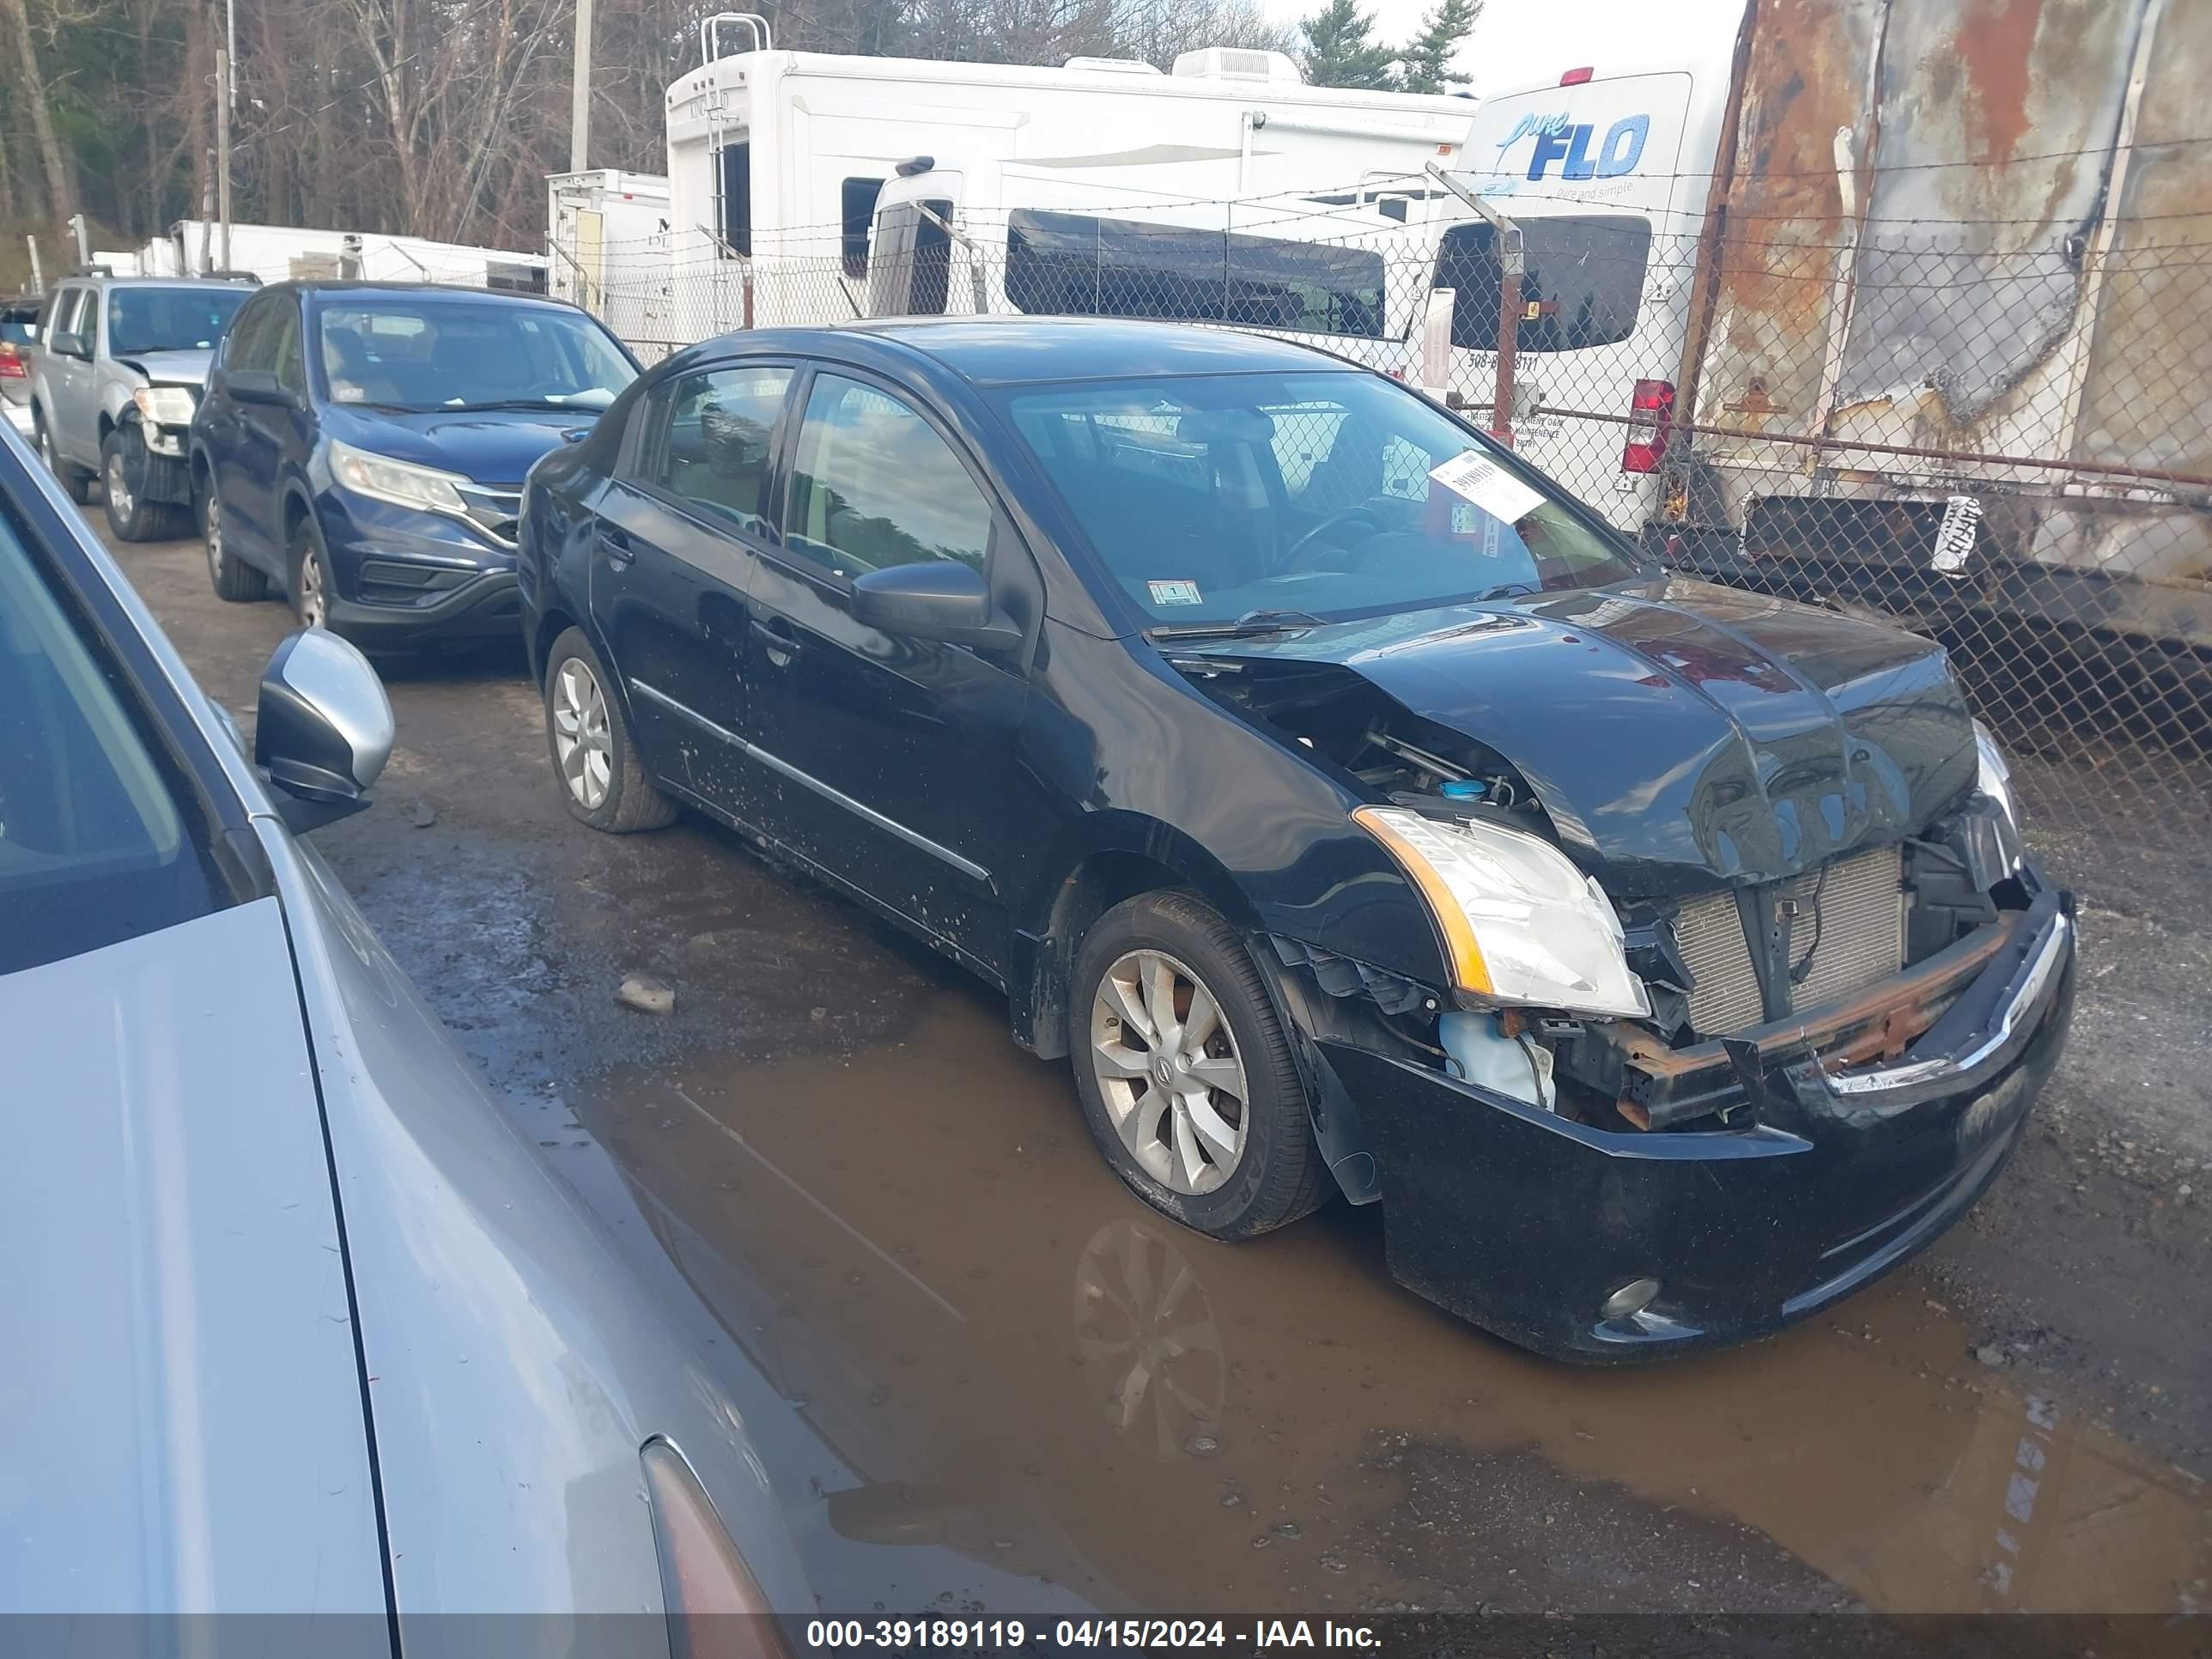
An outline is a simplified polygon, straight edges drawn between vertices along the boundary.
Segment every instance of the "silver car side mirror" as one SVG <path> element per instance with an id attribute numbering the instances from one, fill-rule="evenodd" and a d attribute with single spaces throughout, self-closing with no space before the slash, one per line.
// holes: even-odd
<path id="1" fill-rule="evenodd" d="M 253 759 L 281 794 L 278 808 L 289 826 L 301 834 L 368 805 L 368 793 L 389 759 L 396 732 L 391 705 L 375 671 L 357 647 L 324 629 L 301 629 L 282 641 L 261 677 Z"/>

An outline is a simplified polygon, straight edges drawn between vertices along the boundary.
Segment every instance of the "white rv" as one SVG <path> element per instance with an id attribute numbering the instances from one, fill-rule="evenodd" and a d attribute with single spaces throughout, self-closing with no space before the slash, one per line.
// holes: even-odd
<path id="1" fill-rule="evenodd" d="M 1296 195 L 1211 199 L 1205 180 L 1186 178 L 1179 167 L 1106 172 L 1046 161 L 1037 163 L 985 161 L 904 171 L 884 185 L 876 208 L 865 311 L 868 316 L 997 314 L 1097 315 L 1222 323 L 1295 338 L 1387 372 L 1404 374 L 1431 288 L 1402 217 L 1407 203 L 1326 203 Z"/>
<path id="2" fill-rule="evenodd" d="M 651 356 L 676 341 L 671 325 L 670 191 L 666 177 L 603 168 L 548 175 L 548 292 L 592 312 L 623 339 Z"/>
<path id="3" fill-rule="evenodd" d="M 1453 159 L 1474 106 L 1468 99 L 1310 88 L 1281 54 L 1218 48 L 1183 55 L 1169 75 L 1141 63 L 1074 58 L 1061 69 L 768 51 L 766 25 L 749 18 L 712 20 L 702 28 L 707 61 L 667 89 L 667 125 L 677 322 L 690 338 L 748 325 L 823 321 L 862 314 L 877 195 L 901 164 L 937 155 L 971 162 L 1055 158 L 1106 169 L 1209 162 L 1207 190 L 1239 196 L 1353 185 L 1370 169 L 1416 173 L 1428 161 Z M 718 57 L 718 27 L 750 30 L 756 49 Z"/>

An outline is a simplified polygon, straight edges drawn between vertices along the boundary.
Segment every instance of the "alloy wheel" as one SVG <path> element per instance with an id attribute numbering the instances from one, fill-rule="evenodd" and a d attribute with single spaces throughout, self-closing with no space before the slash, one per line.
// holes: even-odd
<path id="1" fill-rule="evenodd" d="M 219 583 L 222 579 L 223 559 L 220 501 L 210 483 L 204 505 L 206 555 L 211 578 Z"/>
<path id="2" fill-rule="evenodd" d="M 319 556 L 311 547 L 301 562 L 298 605 L 301 620 L 307 627 L 315 629 L 326 628 L 328 621 L 328 597 L 324 570 Z"/>
<path id="3" fill-rule="evenodd" d="M 135 503 L 127 477 L 127 471 L 123 453 L 118 448 L 109 455 L 106 466 L 104 485 L 108 502 L 117 520 L 126 526 L 131 520 Z"/>
<path id="4" fill-rule="evenodd" d="M 554 743 L 562 779 L 572 797 L 587 811 L 597 811 L 606 799 L 612 780 L 612 745 L 605 695 L 587 664 L 573 656 L 562 664 L 555 678 L 552 714 Z"/>
<path id="5" fill-rule="evenodd" d="M 1219 1188 L 1238 1165 L 1246 1142 L 1249 1089 L 1243 1066 L 1218 1000 L 1189 967 L 1163 952 L 1144 948 L 1124 954 L 1111 965 L 1097 987 L 1091 1024 L 1091 1060 L 1103 1102 L 1125 1146 L 1147 1174 L 1179 1194 L 1199 1196 Z"/>

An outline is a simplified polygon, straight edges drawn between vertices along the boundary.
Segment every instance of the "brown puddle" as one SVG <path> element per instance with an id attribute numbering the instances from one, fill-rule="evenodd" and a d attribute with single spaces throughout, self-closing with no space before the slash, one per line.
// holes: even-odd
<path id="1" fill-rule="evenodd" d="M 574 1099 L 580 1118 L 612 1152 L 718 1318 L 855 1477 L 821 1498 L 827 1531 L 847 1541 L 931 1545 L 1110 1608 L 1242 1611 L 1390 1604 L 1542 1607 L 2170 1612 L 2212 1603 L 2212 1532 L 2203 1487 L 2051 1401 L 2021 1394 L 1967 1357 L 1968 1334 L 1907 1271 L 1809 1326 L 1753 1347 L 1631 1372 L 1572 1371 L 1511 1351 L 1389 1285 L 1374 1214 L 1342 1208 L 1249 1244 L 1222 1246 L 1152 1216 L 1113 1179 L 1087 1138 L 1063 1069 L 1023 1056 L 973 1000 L 944 995 L 902 1045 L 870 1054 L 615 1073 Z"/>

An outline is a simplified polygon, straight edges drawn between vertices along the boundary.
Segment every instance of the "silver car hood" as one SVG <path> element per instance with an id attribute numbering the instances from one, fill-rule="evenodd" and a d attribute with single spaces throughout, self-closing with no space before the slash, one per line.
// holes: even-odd
<path id="1" fill-rule="evenodd" d="M 283 915 L 273 896 L 0 979 L 0 1118 L 9 1135 L 0 1178 L 0 1328 L 9 1353 L 0 1379 L 0 1603 L 11 1612 L 384 1612 L 386 1605 L 358 1364 L 321 1121 Z"/>
<path id="2" fill-rule="evenodd" d="M 198 388 L 205 386 L 214 353 L 210 349 L 192 349 L 115 354 L 118 362 L 137 365 L 151 383 L 184 385 Z"/>

